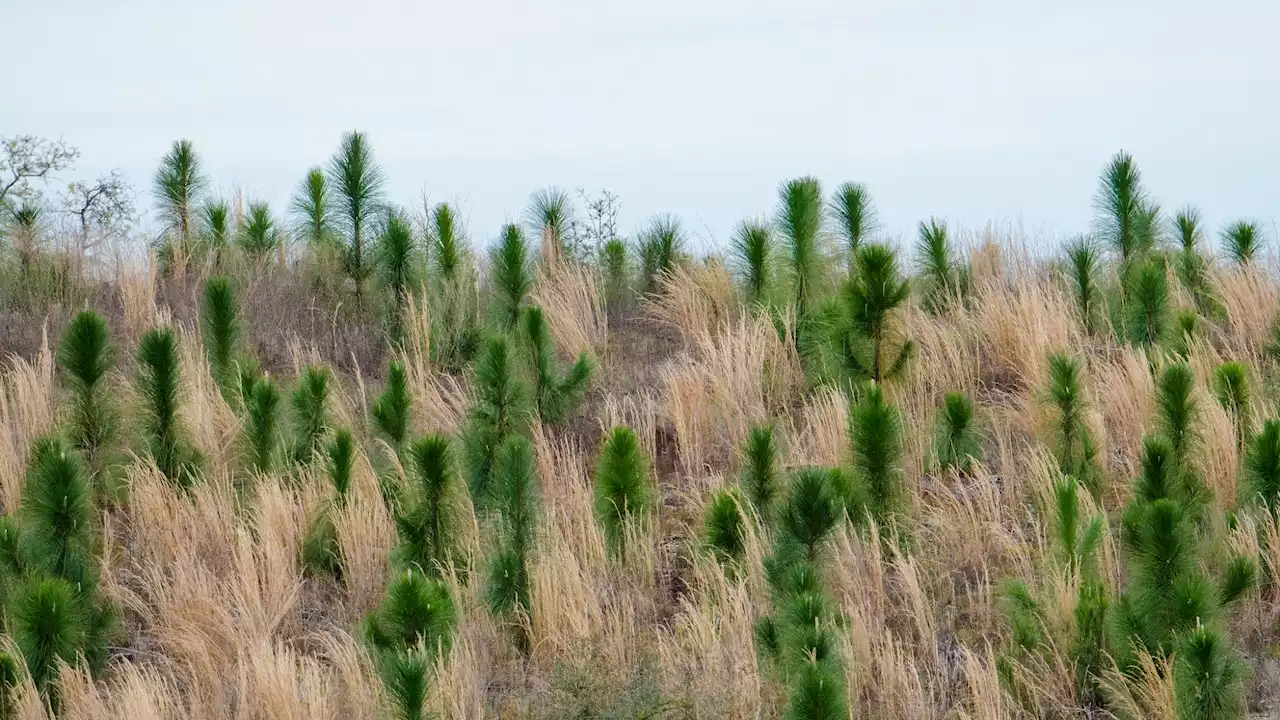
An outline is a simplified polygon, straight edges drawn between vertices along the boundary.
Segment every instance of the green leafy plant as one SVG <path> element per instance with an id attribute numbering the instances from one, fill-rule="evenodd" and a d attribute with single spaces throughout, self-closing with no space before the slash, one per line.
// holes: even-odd
<path id="1" fill-rule="evenodd" d="M 633 430 L 623 425 L 610 430 L 600 449 L 595 478 L 595 513 L 613 547 L 625 558 L 627 529 L 633 523 L 642 522 L 647 515 L 650 503 L 649 463 Z"/>
<path id="2" fill-rule="evenodd" d="M 940 471 L 967 474 L 972 473 L 973 463 L 982 459 L 982 450 L 975 424 L 972 400 L 962 393 L 952 392 L 945 395 L 938 418 L 934 446 L 934 457 Z"/>
<path id="3" fill-rule="evenodd" d="M 370 410 L 374 425 L 378 432 L 386 438 L 395 449 L 401 447 L 408 437 L 412 416 L 412 398 L 409 391 L 407 372 L 403 363 L 397 360 L 393 360 L 389 363 L 384 390 L 375 400 Z"/>
<path id="4" fill-rule="evenodd" d="M 395 517 L 399 541 L 393 553 L 393 562 L 400 567 L 413 567 L 434 578 L 453 561 L 458 551 L 456 539 L 459 527 L 456 499 L 459 488 L 451 441 L 444 436 L 430 435 L 411 442 L 405 452 L 406 465 L 411 481 L 411 501 L 407 510 Z"/>
<path id="5" fill-rule="evenodd" d="M 523 234 L 518 225 L 510 224 L 504 227 L 500 241 L 491 253 L 490 282 L 493 294 L 494 317 L 499 326 L 505 330 L 515 329 L 527 296 L 534 284 L 534 275 L 527 245 Z"/>
<path id="6" fill-rule="evenodd" d="M 1229 258 L 1239 265 L 1249 265 L 1265 243 L 1260 226 L 1256 222 L 1244 221 L 1238 221 L 1229 225 L 1223 230 L 1222 237 L 1224 250 Z"/>
<path id="7" fill-rule="evenodd" d="M 309 464 L 320 448 L 329 430 L 329 419 L 327 406 L 331 376 L 327 368 L 316 366 L 307 366 L 299 378 L 297 387 L 292 393 L 290 398 L 294 419 L 295 438 L 291 455 L 296 464 Z"/>
<path id="8" fill-rule="evenodd" d="M 736 269 L 742 280 L 743 295 L 749 305 L 762 305 L 766 303 L 772 289 L 774 254 L 773 240 L 769 227 L 759 222 L 747 221 L 740 224 L 735 231 L 731 243 L 731 249 Z"/>
<path id="9" fill-rule="evenodd" d="M 671 215 L 660 215 L 651 219 L 647 227 L 640 233 L 639 250 L 642 267 L 643 290 L 647 295 L 658 291 L 661 281 L 673 271 L 679 262 L 687 241 L 686 236 L 677 218 Z"/>
<path id="10" fill-rule="evenodd" d="M 852 274 L 856 268 L 856 259 L 863 244 L 867 242 L 871 234 L 878 226 L 875 210 L 866 185 L 859 183 L 844 183 L 838 187 L 830 203 L 830 212 L 836 222 L 841 234 L 848 271 Z"/>
<path id="11" fill-rule="evenodd" d="M 384 193 L 385 177 L 382 169 L 376 162 L 366 136 L 362 133 L 353 131 L 344 135 L 338 150 L 330 161 L 327 173 L 333 189 L 339 228 L 347 236 L 344 252 L 344 270 L 353 283 L 357 307 L 362 308 L 364 284 L 371 271 L 366 236 L 370 224 L 380 209 Z"/>
<path id="12" fill-rule="evenodd" d="M 463 433 L 463 455 L 472 499 L 478 509 L 483 510 L 491 507 L 493 470 L 498 448 L 507 435 L 525 432 L 530 416 L 528 390 L 520 378 L 507 338 L 493 335 L 484 344 L 474 368 L 473 402 L 468 410 Z"/>
<path id="13" fill-rule="evenodd" d="M 543 424 L 553 425 L 564 421 L 574 410 L 586 391 L 596 366 L 589 355 L 584 352 L 566 373 L 561 375 L 542 307 L 532 306 L 525 307 L 520 320 L 520 335 L 528 354 L 537 413 Z"/>
<path id="14" fill-rule="evenodd" d="M 138 386 L 147 411 L 141 427 L 146 451 L 164 476 L 181 487 L 186 488 L 194 481 L 201 458 L 198 452 L 187 442 L 185 429 L 179 417 L 182 383 L 176 339 L 171 329 L 159 328 L 147 332 L 141 339 L 138 352 Z"/>
<path id="15" fill-rule="evenodd" d="M 58 351 L 57 361 L 66 385 L 72 393 L 72 406 L 70 438 L 87 459 L 91 467 L 96 465 L 104 449 L 114 438 L 116 431 L 116 417 L 108 397 L 107 378 L 114 366 L 114 353 L 106 320 L 93 310 L 82 310 L 72 319 L 63 334 Z"/>

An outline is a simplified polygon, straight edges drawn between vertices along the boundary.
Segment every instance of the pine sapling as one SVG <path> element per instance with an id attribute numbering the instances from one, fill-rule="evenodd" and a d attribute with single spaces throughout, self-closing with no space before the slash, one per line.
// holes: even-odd
<path id="1" fill-rule="evenodd" d="M 934 454 L 939 470 L 944 473 L 953 472 L 967 475 L 972 472 L 974 462 L 982 460 L 982 450 L 975 421 L 972 401 L 964 393 L 952 392 L 946 394 L 938 418 L 938 424 L 934 444 Z"/>
<path id="2" fill-rule="evenodd" d="M 743 295 L 747 303 L 753 306 L 764 305 L 770 296 L 773 279 L 774 249 L 770 227 L 755 221 L 745 221 L 738 226 L 731 241 L 731 248 L 735 269 L 740 277 Z"/>
<path id="3" fill-rule="evenodd" d="M 331 377 L 327 368 L 316 366 L 308 366 L 304 370 L 290 399 L 294 417 L 295 439 L 291 453 L 295 464 L 309 464 L 320 448 L 329 430 L 329 419 L 327 407 Z"/>
<path id="4" fill-rule="evenodd" d="M 57 356 L 58 364 L 66 384 L 72 393 L 71 438 L 76 447 L 83 453 L 91 467 L 96 467 L 103 450 L 114 439 L 116 428 L 116 417 L 108 397 L 107 377 L 114 366 L 114 355 L 105 318 L 90 310 L 83 310 L 74 317 L 64 332 Z"/>
<path id="5" fill-rule="evenodd" d="M 528 355 L 533 385 L 533 393 L 539 418 L 545 424 L 557 424 L 564 421 L 573 411 L 584 394 L 596 365 L 585 351 L 565 374 L 561 375 L 542 307 L 528 306 L 523 311 L 520 323 L 520 333 Z"/>
<path id="6" fill-rule="evenodd" d="M 404 443 L 408 435 L 412 418 L 412 399 L 409 390 L 407 372 L 403 363 L 397 360 L 393 360 L 389 363 L 386 382 L 383 392 L 375 399 L 370 411 L 375 428 L 394 448 L 400 448 Z"/>
<path id="7" fill-rule="evenodd" d="M 506 619 L 514 629 L 518 647 L 525 653 L 530 649 L 527 620 L 531 611 L 531 561 L 537 521 L 537 480 L 533 447 L 529 439 L 521 435 L 511 435 L 504 440 L 497 454 L 494 472 L 495 489 L 498 497 L 497 510 L 499 545 L 489 567 L 488 603 L 494 613 Z"/>
<path id="8" fill-rule="evenodd" d="M 253 381 L 245 400 L 245 421 L 244 430 L 249 452 L 251 468 L 260 473 L 269 473 L 274 467 L 279 444 L 278 409 L 280 402 L 280 392 L 277 386 L 266 374 Z"/>
<path id="9" fill-rule="evenodd" d="M 457 553 L 456 540 L 458 525 L 456 494 L 460 491 L 450 439 L 439 435 L 430 435 L 411 442 L 405 452 L 405 460 L 411 481 L 409 509 L 395 517 L 399 541 L 393 553 L 393 563 L 400 567 L 412 567 L 431 577 L 437 577 L 451 564 Z"/>
<path id="10" fill-rule="evenodd" d="M 180 487 L 189 487 L 194 480 L 200 460 L 200 454 L 188 444 L 184 428 L 179 417 L 182 383 L 176 339 L 171 329 L 161 328 L 147 332 L 141 339 L 138 354 L 139 377 L 138 386 L 148 409 L 143 424 L 143 435 L 147 452 L 162 474 Z"/>
<path id="11" fill-rule="evenodd" d="M 774 502 L 780 492 L 780 479 L 777 467 L 779 453 L 772 424 L 760 424 L 751 427 L 741 453 L 740 485 L 748 502 L 762 522 L 768 522 L 772 516 Z"/>
<path id="12" fill-rule="evenodd" d="M 502 336 L 493 336 L 486 341 L 475 364 L 473 385 L 474 399 L 467 413 L 463 435 L 463 455 L 472 501 L 482 511 L 492 506 L 492 482 L 493 468 L 498 448 L 507 435 L 525 432 L 529 419 L 528 391 L 520 379 L 508 339 Z"/>
<path id="13" fill-rule="evenodd" d="M 501 240 L 491 253 L 490 266 L 490 281 L 495 321 L 502 330 L 509 330 L 515 328 L 525 301 L 534 284 L 533 266 L 526 240 L 519 226 L 510 224 L 503 228 Z"/>
<path id="14" fill-rule="evenodd" d="M 626 540 L 630 527 L 644 520 L 648 512 L 651 493 L 648 474 L 649 463 L 634 432 L 629 427 L 619 426 L 610 431 L 602 445 L 597 464 L 595 482 L 595 514 L 601 524 L 612 547 L 625 559 L 626 553 Z"/>

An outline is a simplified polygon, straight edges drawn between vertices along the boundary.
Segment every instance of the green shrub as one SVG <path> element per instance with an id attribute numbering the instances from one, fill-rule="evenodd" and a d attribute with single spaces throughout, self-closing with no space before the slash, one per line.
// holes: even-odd
<path id="1" fill-rule="evenodd" d="M 1212 377 L 1212 388 L 1214 396 L 1231 418 L 1235 432 L 1238 450 L 1243 454 L 1246 448 L 1246 443 L 1251 425 L 1250 407 L 1251 401 L 1251 391 L 1247 368 L 1244 364 L 1233 361 L 1227 361 L 1215 368 Z"/>
<path id="2" fill-rule="evenodd" d="M 95 513 L 90 489 L 83 464 L 77 454 L 56 438 L 38 438 L 32 444 L 31 455 L 21 497 L 20 514 L 22 525 L 20 550 L 24 567 L 58 576 L 84 587 L 96 587 L 97 564 L 93 554 L 91 531 Z"/>
<path id="3" fill-rule="evenodd" d="M 420 645 L 434 652 L 437 647 L 447 651 L 452 643 L 452 634 L 457 618 L 454 603 L 446 585 L 411 568 L 398 573 L 388 586 L 386 596 L 375 610 L 365 618 L 364 629 L 365 637 L 373 648 L 380 651 L 403 651 Z"/>
<path id="4" fill-rule="evenodd" d="M 428 649 L 416 647 L 383 653 L 376 663 L 378 673 L 391 705 L 392 717 L 396 720 L 419 720 L 423 718 L 429 691 L 428 674 L 434 664 L 435 654 Z"/>
<path id="5" fill-rule="evenodd" d="M 494 478 L 498 500 L 498 522 L 499 546 L 491 561 L 487 591 L 488 603 L 493 612 L 506 618 L 516 630 L 518 646 L 524 651 L 528 650 L 530 641 L 524 620 L 530 611 L 531 579 L 530 566 L 537 523 L 537 481 L 533 445 L 527 438 L 521 435 L 511 435 L 504 440 L 496 456 Z"/>
<path id="6" fill-rule="evenodd" d="M 819 289 L 824 260 L 819 242 L 822 229 L 824 202 L 820 183 L 815 177 L 803 177 L 784 182 L 779 190 L 779 204 L 775 222 L 786 249 L 786 261 L 797 321 L 804 322 Z"/>
<path id="7" fill-rule="evenodd" d="M 201 298 L 200 323 L 202 337 L 209 360 L 211 373 L 226 397 L 230 401 L 238 385 L 239 373 L 236 363 L 237 346 L 240 336 L 239 308 L 229 279 L 222 276 L 214 276 L 206 280 Z"/>
<path id="8" fill-rule="evenodd" d="M 833 663 L 813 661 L 803 664 L 792 681 L 788 694 L 787 706 L 784 716 L 787 720 L 841 720 L 849 716 L 845 694 L 845 682 L 843 672 Z"/>
<path id="9" fill-rule="evenodd" d="M 409 293 L 420 283 L 419 268 L 422 264 L 410 221 L 398 210 L 390 210 L 384 222 L 377 241 L 375 256 L 379 279 L 387 294 L 390 337 L 396 344 L 403 341 L 405 320 L 404 315 L 408 303 Z"/>
<path id="10" fill-rule="evenodd" d="M 1088 406 L 1082 383 L 1079 362 L 1074 358 L 1061 354 L 1050 354 L 1048 358 L 1049 384 L 1044 393 L 1044 401 L 1053 408 L 1055 415 L 1050 446 L 1056 454 L 1061 472 L 1076 478 L 1097 498 L 1101 492 L 1102 477 L 1096 461 L 1097 450 L 1086 422 Z"/>
<path id="11" fill-rule="evenodd" d="M 267 258 L 270 254 L 276 250 L 278 239 L 278 232 L 275 221 L 271 215 L 269 205 L 264 202 L 250 202 L 240 233 L 240 246 L 252 259 L 259 260 Z"/>
<path id="12" fill-rule="evenodd" d="M 1244 688 L 1242 663 L 1221 632 L 1213 628 L 1198 626 L 1185 637 L 1179 645 L 1175 658 L 1174 674 L 1175 710 L 1179 720 L 1222 720 L 1244 717 Z"/>
<path id="13" fill-rule="evenodd" d="M 1128 312 L 1127 323 L 1129 343 L 1151 350 L 1160 346 L 1170 333 L 1170 298 L 1164 263 L 1156 258 L 1151 258 L 1133 267 L 1126 289 Z"/>
<path id="14" fill-rule="evenodd" d="M 57 577 L 36 575 L 22 582 L 17 588 L 9 609 L 9 629 L 15 644 L 21 653 L 31 677 L 37 688 L 56 702 L 56 684 L 59 662 L 75 665 L 79 654 L 85 651 L 91 632 L 91 621 L 82 595 L 69 580 Z"/>
<path id="15" fill-rule="evenodd" d="M 1280 420 L 1267 420 L 1260 431 L 1251 439 L 1243 464 L 1243 489 L 1247 500 L 1260 502 L 1265 508 L 1274 512 L 1280 509 Z"/>

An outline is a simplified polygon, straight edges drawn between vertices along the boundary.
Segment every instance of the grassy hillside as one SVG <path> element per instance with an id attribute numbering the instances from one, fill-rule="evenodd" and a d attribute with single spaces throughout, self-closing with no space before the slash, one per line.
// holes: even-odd
<path id="1" fill-rule="evenodd" d="M 723 255 L 693 256 L 678 218 L 656 217 L 630 238 L 615 237 L 612 200 L 582 209 L 559 190 L 536 193 L 523 219 L 489 243 L 469 237 L 448 204 L 409 210 L 384 203 L 382 173 L 363 134 L 349 134 L 329 162 L 306 175 L 288 211 L 212 198 L 194 147 L 179 141 L 160 164 L 152 194 L 166 229 L 145 260 L 116 261 L 101 247 L 65 241 L 24 204 L 8 203 L 0 295 L 0 597 L 0 716 L 88 718 L 1013 718 L 1201 719 L 1275 717 L 1280 618 L 1280 279 L 1259 225 L 1243 221 L 1211 233 L 1193 208 L 1164 212 L 1144 188 L 1133 158 L 1119 154 L 1101 172 L 1091 232 L 1033 258 L 1017 238 L 962 232 L 929 218 L 905 247 L 884 240 L 868 188 L 800 178 L 781 183 L 776 208 L 741 226 Z"/>

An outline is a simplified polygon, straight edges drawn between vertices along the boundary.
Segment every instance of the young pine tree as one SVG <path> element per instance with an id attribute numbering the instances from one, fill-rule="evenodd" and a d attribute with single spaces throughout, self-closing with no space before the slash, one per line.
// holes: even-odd
<path id="1" fill-rule="evenodd" d="M 982 459 L 982 450 L 975 422 L 972 402 L 964 393 L 952 392 L 946 394 L 938 418 L 938 424 L 934 444 L 934 456 L 939 470 L 944 473 L 955 472 L 966 475 L 972 473 L 973 463 Z"/>
<path id="2" fill-rule="evenodd" d="M 408 509 L 395 517 L 399 541 L 393 553 L 393 562 L 397 567 L 415 568 L 431 577 L 437 577 L 456 558 L 459 523 L 456 501 L 460 487 L 454 462 L 452 445 L 448 438 L 438 435 L 430 435 L 410 443 L 405 452 L 405 461 L 412 482 Z"/>
<path id="3" fill-rule="evenodd" d="M 316 366 L 308 366 L 304 370 L 290 399 L 293 411 L 295 436 L 291 454 L 295 464 L 309 464 L 322 445 L 329 428 L 329 420 L 327 406 L 331 377 L 327 368 Z"/>
<path id="4" fill-rule="evenodd" d="M 772 423 L 752 426 L 741 452 L 741 466 L 739 483 L 743 490 L 746 499 L 762 522 L 768 522 L 772 516 L 775 501 L 780 493 L 780 479 L 777 467 L 779 452 Z"/>
<path id="5" fill-rule="evenodd" d="M 1154 243 L 1154 238 L 1150 235 L 1146 214 L 1148 201 L 1139 170 L 1132 156 L 1122 151 L 1115 155 L 1102 173 L 1094 202 L 1096 217 L 1095 223 L 1098 237 L 1115 251 L 1120 258 L 1122 279 L 1127 276 L 1127 268 L 1150 250 Z"/>
<path id="6" fill-rule="evenodd" d="M 911 340 L 904 340 L 895 353 L 889 349 L 893 320 L 896 312 L 910 297 L 910 283 L 901 277 L 893 250 L 881 245 L 867 244 L 859 250 L 856 275 L 847 280 L 841 294 L 842 306 L 833 342 L 838 370 L 846 382 L 881 381 L 893 378 L 900 374 L 913 354 L 915 346 Z"/>
<path id="7" fill-rule="evenodd" d="M 649 509 L 651 493 L 648 474 L 649 463 L 634 432 L 627 426 L 614 427 L 603 442 L 597 463 L 595 482 L 595 514 L 601 524 L 612 547 L 625 559 L 628 528 L 634 524 L 645 520 Z"/>
<path id="8" fill-rule="evenodd" d="M 504 227 L 500 241 L 491 253 L 490 268 L 490 281 L 493 297 L 494 318 L 499 327 L 506 331 L 516 327 L 523 306 L 534 283 L 533 267 L 526 240 L 519 226 L 510 224 Z"/>
<path id="9" fill-rule="evenodd" d="M 291 202 L 290 208 L 293 218 L 293 234 L 313 251 L 331 248 L 338 243 L 337 222 L 330 183 L 321 167 L 313 167 L 300 183 Z"/>
<path id="10" fill-rule="evenodd" d="M 565 374 L 561 374 L 542 307 L 532 305 L 525 308 L 520 319 L 520 335 L 528 356 L 533 384 L 533 394 L 539 419 L 545 424 L 552 425 L 562 422 L 572 414 L 585 392 L 595 368 L 594 362 L 585 351 Z"/>
<path id="11" fill-rule="evenodd" d="M 767 303 L 772 289 L 774 254 L 773 240 L 769 226 L 755 221 L 745 221 L 736 228 L 731 244 L 733 264 L 741 280 L 744 298 L 749 305 L 761 306 Z"/>
<path id="12" fill-rule="evenodd" d="M 58 352 L 57 361 L 66 385 L 72 393 L 72 407 L 70 437 L 75 446 L 82 452 L 91 467 L 96 467 L 104 449 L 114 438 L 116 428 L 115 417 L 108 395 L 107 376 L 114 366 L 114 355 L 105 318 L 93 311 L 84 309 L 74 317 L 63 334 Z"/>
<path id="13" fill-rule="evenodd" d="M 703 529 L 704 544 L 714 557 L 728 568 L 737 568 L 745 557 L 747 527 L 744 520 L 743 507 L 739 492 L 732 488 L 724 488 L 713 494 L 704 512 Z"/>
<path id="14" fill-rule="evenodd" d="M 345 505 L 353 474 L 357 450 L 354 437 L 349 430 L 344 428 L 336 431 L 326 450 L 326 470 L 333 492 L 331 498 L 321 505 L 318 513 L 313 518 L 305 534 L 301 551 L 303 568 L 309 574 L 339 575 L 341 570 L 341 553 L 338 543 L 336 528 L 333 519 L 333 511 Z"/>
<path id="15" fill-rule="evenodd" d="M 195 478 L 201 455 L 187 442 L 186 432 L 179 417 L 182 383 L 176 338 L 169 328 L 160 328 L 149 331 L 141 338 L 138 354 L 138 386 L 146 407 L 142 431 L 146 451 L 162 474 L 180 487 L 189 487 Z"/>
<path id="16" fill-rule="evenodd" d="M 1152 258 L 1131 267 L 1126 295 L 1128 314 L 1126 321 L 1130 343 L 1152 350 L 1159 346 L 1170 334 L 1171 312 L 1165 265 L 1159 258 Z"/>
<path id="17" fill-rule="evenodd" d="M 21 533 L 20 549 L 23 567 L 66 579 L 80 587 L 96 586 L 97 570 L 91 533 L 95 514 L 87 474 L 79 455 L 55 438 L 38 438 L 33 443 L 20 505 Z"/>
<path id="18" fill-rule="evenodd" d="M 842 507 L 837 492 L 835 479 L 840 471 L 820 468 L 804 468 L 796 474 L 780 513 L 780 525 L 788 539 L 803 549 L 805 560 L 811 563 L 815 561 L 822 543 L 841 519 Z"/>
<path id="19" fill-rule="evenodd" d="M 1087 334 L 1093 335 L 1098 332 L 1102 311 L 1103 298 L 1099 283 L 1099 277 L 1101 273 L 1101 257 L 1097 246 L 1090 238 L 1080 238 L 1067 246 L 1067 267 L 1069 286 L 1076 301 L 1077 311 Z"/>
<path id="20" fill-rule="evenodd" d="M 401 212 L 393 210 L 389 212 L 378 236 L 375 257 L 380 282 L 386 295 L 388 322 L 392 341 L 398 343 L 403 341 L 405 314 L 410 292 L 419 282 L 419 252 L 410 222 Z"/>
<path id="21" fill-rule="evenodd" d="M 1186 207 L 1178 211 L 1173 221 L 1174 234 L 1179 244 L 1176 268 L 1177 277 L 1184 288 L 1192 297 L 1198 311 L 1205 316 L 1213 317 L 1220 313 L 1220 305 L 1214 297 L 1209 275 L 1210 261 L 1199 251 L 1203 238 L 1203 228 L 1200 213 L 1195 207 Z"/>
<path id="22" fill-rule="evenodd" d="M 679 262 L 687 240 L 678 218 L 671 215 L 660 215 L 651 219 L 646 229 L 640 233 L 639 252 L 642 268 L 643 292 L 650 295 L 659 291 L 662 281 L 673 272 Z"/>
<path id="23" fill-rule="evenodd" d="M 824 204 L 821 186 L 815 177 L 802 177 L 785 182 L 779 189 L 779 205 L 775 222 L 785 247 L 785 260 L 791 285 L 793 302 L 797 319 L 802 322 L 806 321 L 819 289 L 824 260 L 820 244 Z"/>
<path id="24" fill-rule="evenodd" d="M 1077 478 L 1096 498 L 1101 491 L 1102 474 L 1097 465 L 1097 451 L 1086 421 L 1088 405 L 1082 382 L 1080 366 L 1077 360 L 1067 355 L 1051 353 L 1048 357 L 1049 384 L 1044 393 L 1044 401 L 1053 409 L 1054 416 L 1050 446 L 1055 451 L 1061 473 Z"/>
<path id="25" fill-rule="evenodd" d="M 203 242 L 216 260 L 220 259 L 227 248 L 231 233 L 229 221 L 230 209 L 224 200 L 206 201 L 201 207 L 202 232 Z"/>
<path id="26" fill-rule="evenodd" d="M 525 213 L 525 220 L 531 232 L 537 237 L 542 249 L 542 261 L 549 265 L 555 265 L 571 251 L 581 248 L 569 248 L 568 243 L 572 239 L 575 216 L 572 200 L 568 192 L 558 187 L 548 187 L 534 192 Z"/>
<path id="27" fill-rule="evenodd" d="M 153 194 L 166 239 L 185 253 L 189 249 L 194 233 L 193 216 L 209 180 L 203 172 L 202 163 L 191 142 L 185 139 L 174 142 L 169 152 L 162 158 L 153 180 Z"/>
<path id="28" fill-rule="evenodd" d="M 855 522 L 863 521 L 865 512 L 883 532 L 887 532 L 894 526 L 902 510 L 903 500 L 903 472 L 900 466 L 902 452 L 901 419 L 897 410 L 885 400 L 881 385 L 872 385 L 861 400 L 851 408 L 848 432 L 853 451 L 854 478 L 865 507 L 856 509 Z"/>
<path id="29" fill-rule="evenodd" d="M 357 308 L 363 308 L 364 284 L 371 272 L 367 237 L 372 221 L 381 208 L 384 194 L 385 176 L 382 169 L 376 162 L 366 136 L 362 133 L 353 131 L 344 135 L 339 148 L 330 161 L 328 169 L 328 178 L 333 191 L 339 227 L 346 237 L 344 252 L 344 271 L 353 282 Z"/>
<path id="30" fill-rule="evenodd" d="M 1243 456 L 1247 440 L 1251 433 L 1252 421 L 1250 412 L 1251 398 L 1250 384 L 1248 378 L 1248 369 L 1242 362 L 1228 361 L 1215 368 L 1212 377 L 1212 388 L 1215 398 L 1232 419 L 1239 451 Z"/>
<path id="31" fill-rule="evenodd" d="M 489 567 L 488 602 L 492 611 L 507 620 L 515 630 L 518 646 L 524 653 L 529 650 L 530 637 L 526 631 L 528 615 L 530 611 L 531 580 L 530 565 L 537 522 L 537 480 L 533 447 L 529 439 L 521 435 L 509 435 L 497 451 L 494 472 L 499 545 Z"/>
<path id="32" fill-rule="evenodd" d="M 626 243 L 622 239 L 614 238 L 606 241 L 601 250 L 600 265 L 603 280 L 606 305 L 615 318 L 631 299 L 631 264 Z"/>
<path id="33" fill-rule="evenodd" d="M 248 448 L 251 468 L 260 473 L 269 473 L 275 464 L 279 444 L 278 409 L 280 402 L 280 392 L 276 384 L 265 374 L 253 381 L 245 399 L 245 421 L 244 430 Z"/>
<path id="34" fill-rule="evenodd" d="M 932 313 L 944 312 L 964 291 L 964 270 L 954 258 L 954 252 L 948 234 L 946 225 L 932 217 L 928 222 L 920 222 L 918 228 L 919 235 L 916 252 L 923 278 L 924 307 Z"/>
<path id="35" fill-rule="evenodd" d="M 396 449 L 400 448 L 408 437 L 412 416 L 412 400 L 408 385 L 407 371 L 403 363 L 396 359 L 389 362 L 386 382 L 383 392 L 376 398 L 370 410 L 374 425 L 378 432 Z"/>
<path id="36" fill-rule="evenodd" d="M 268 258 L 276 249 L 278 238 L 278 230 L 268 204 L 264 202 L 253 202 L 249 204 L 240 233 L 240 246 L 248 256 L 258 261 Z"/>
<path id="37" fill-rule="evenodd" d="M 1255 257 L 1264 245 L 1264 240 L 1260 226 L 1256 222 L 1238 221 L 1229 225 L 1223 230 L 1222 239 L 1225 253 L 1238 265 L 1246 266 L 1252 263 Z"/>
<path id="38" fill-rule="evenodd" d="M 523 433 L 527 427 L 530 413 L 528 391 L 520 379 L 508 339 L 503 336 L 494 336 L 486 340 L 474 367 L 474 401 L 468 410 L 463 433 L 463 456 L 468 478 L 468 484 L 474 505 L 482 511 L 491 507 L 493 470 L 498 448 L 508 435 Z"/>
<path id="39" fill-rule="evenodd" d="M 1247 501 L 1260 503 L 1266 509 L 1273 512 L 1280 511 L 1280 420 L 1268 420 L 1263 425 L 1262 429 L 1251 438 L 1243 463 L 1242 489 Z"/>
<path id="40" fill-rule="evenodd" d="M 860 249 L 878 227 L 875 210 L 866 185 L 859 183 L 844 183 L 838 187 L 829 205 L 829 210 L 839 229 L 848 273 L 852 274 L 856 268 L 856 259 Z"/>

